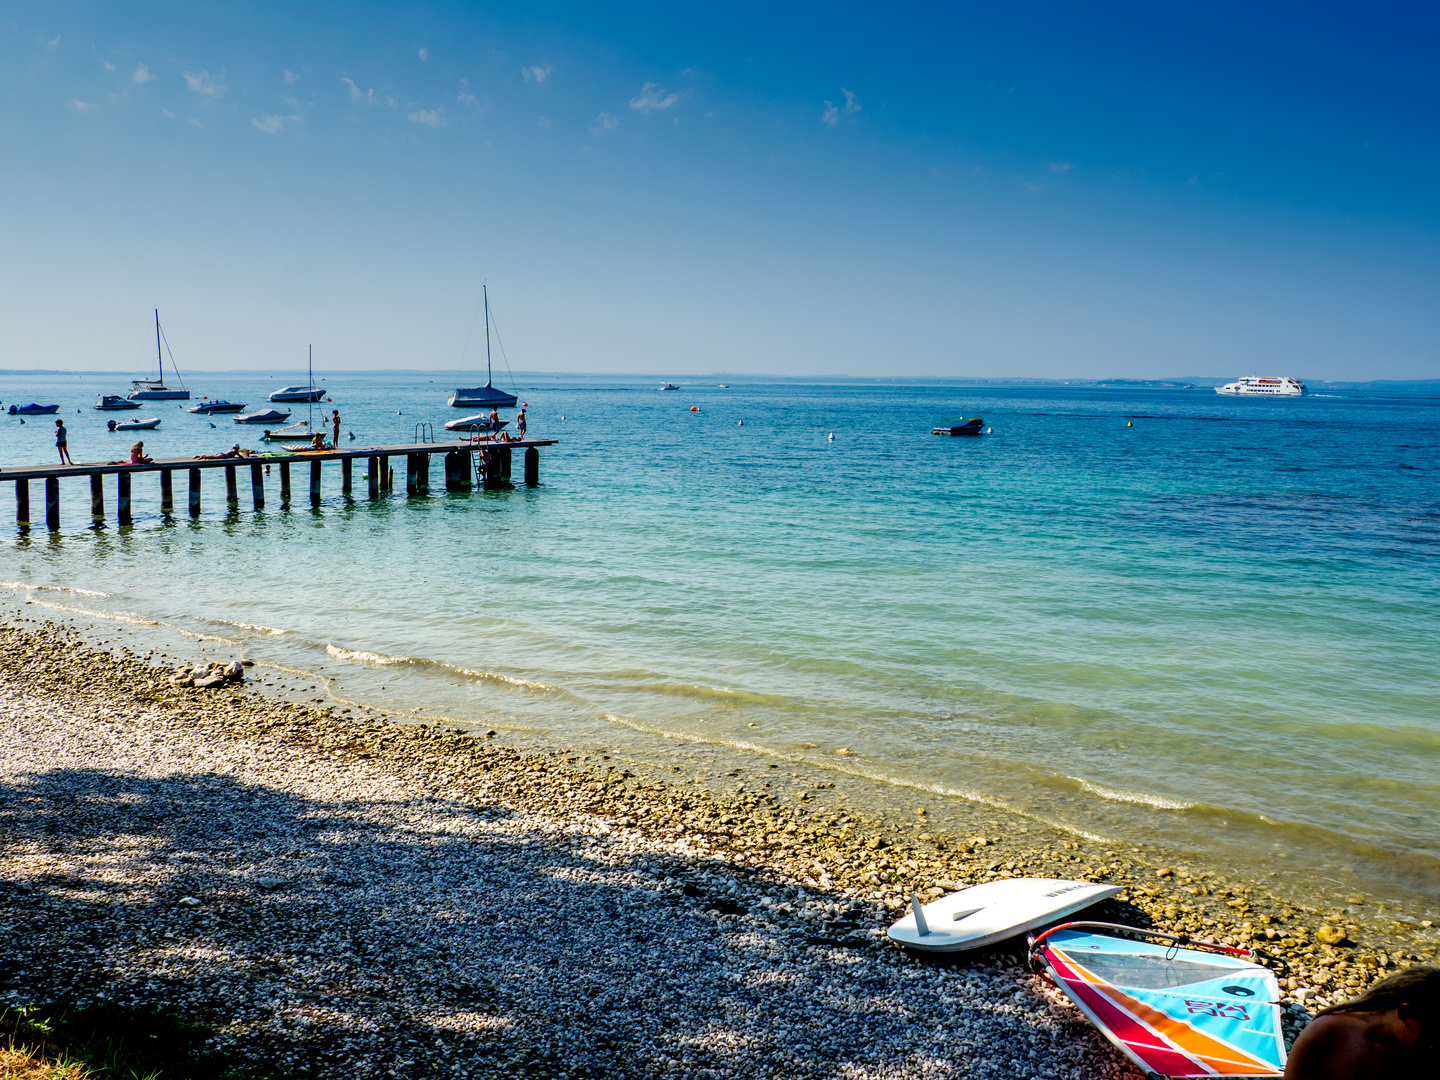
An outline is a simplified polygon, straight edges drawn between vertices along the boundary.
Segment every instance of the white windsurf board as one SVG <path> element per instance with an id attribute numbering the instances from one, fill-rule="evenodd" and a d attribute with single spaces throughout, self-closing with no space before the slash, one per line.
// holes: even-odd
<path id="1" fill-rule="evenodd" d="M 922 906 L 912 898 L 911 910 L 887 930 L 888 938 L 909 948 L 939 952 L 962 951 L 984 947 L 1046 924 L 1120 893 L 1121 886 L 1061 879 L 1015 878 L 989 882 L 959 890 Z"/>

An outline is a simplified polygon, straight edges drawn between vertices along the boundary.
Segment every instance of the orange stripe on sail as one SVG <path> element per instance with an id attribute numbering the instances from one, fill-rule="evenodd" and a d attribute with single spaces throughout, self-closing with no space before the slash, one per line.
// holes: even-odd
<path id="1" fill-rule="evenodd" d="M 1260 1076 L 1279 1076 L 1272 1066 L 1251 1056 L 1229 1043 L 1205 1034 L 1192 1026 L 1169 1016 L 1128 995 L 1086 970 L 1067 953 L 1066 958 L 1074 969 L 1080 972 L 1104 994 L 1147 1024 L 1179 1049 L 1219 1075 Z"/>

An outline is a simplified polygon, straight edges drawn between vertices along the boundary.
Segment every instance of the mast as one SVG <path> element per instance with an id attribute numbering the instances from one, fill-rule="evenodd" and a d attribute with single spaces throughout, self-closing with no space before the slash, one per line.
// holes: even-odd
<path id="1" fill-rule="evenodd" d="M 158 320 L 158 309 L 155 309 L 155 319 L 157 350 L 157 373 L 158 381 L 163 385 L 163 360 L 161 352 L 161 345 L 160 326 Z"/>
<path id="2" fill-rule="evenodd" d="M 313 431 L 313 406 L 314 402 L 313 361 L 313 343 L 308 348 L 307 370 L 308 374 L 307 399 L 307 430 Z"/>
<path id="3" fill-rule="evenodd" d="M 484 296 L 485 318 L 485 324 L 487 343 L 487 387 L 491 387 L 493 379 L 491 369 L 490 334 L 489 330 L 488 309 L 488 287 L 482 283 L 482 291 Z"/>

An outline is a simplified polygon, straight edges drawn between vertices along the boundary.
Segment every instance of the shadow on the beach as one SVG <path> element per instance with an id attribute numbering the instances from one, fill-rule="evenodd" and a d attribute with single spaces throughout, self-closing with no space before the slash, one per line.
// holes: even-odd
<path id="1" fill-rule="evenodd" d="M 809 890 L 804 899 L 834 908 L 832 923 L 806 923 L 760 900 L 778 888 L 737 878 L 731 886 L 681 858 L 623 854 L 603 833 L 528 832 L 502 808 L 437 798 L 319 801 L 217 775 L 186 774 L 155 779 L 99 770 L 57 770 L 0 786 L 0 854 L 35 871 L 0 888 L 0 911 L 11 925 L 10 947 L 0 964 L 0 990 L 11 1004 L 39 1001 L 165 1009 L 221 1029 L 259 1069 L 274 1075 L 377 1076 L 693 1076 L 986 1075 L 984 1040 L 1022 1040 L 1053 1064 L 1095 1060 L 1098 1044 L 1070 1018 L 1016 1010 L 1014 982 L 990 1001 L 986 984 L 998 964 L 926 970 L 865 939 L 852 901 Z"/>

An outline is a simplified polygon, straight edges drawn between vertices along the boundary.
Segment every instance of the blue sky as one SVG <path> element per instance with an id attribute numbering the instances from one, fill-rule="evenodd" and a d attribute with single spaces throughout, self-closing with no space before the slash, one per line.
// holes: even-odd
<path id="1" fill-rule="evenodd" d="M 1440 17 L 1415 5 L 1224 4 L 724 5 L 696 12 L 676 5 L 510 4 L 18 3 L 0 21 L 0 366 L 132 370 L 149 362 L 151 309 L 158 306 L 182 368 L 281 367 L 315 343 L 317 364 L 332 368 L 460 368 L 479 282 L 486 280 L 511 367 L 530 370 L 947 376 L 1132 377 L 1266 372 L 1335 379 L 1440 377 L 1440 139 Z"/>

